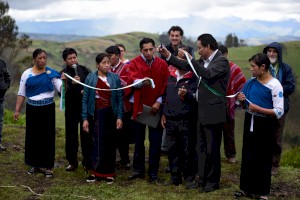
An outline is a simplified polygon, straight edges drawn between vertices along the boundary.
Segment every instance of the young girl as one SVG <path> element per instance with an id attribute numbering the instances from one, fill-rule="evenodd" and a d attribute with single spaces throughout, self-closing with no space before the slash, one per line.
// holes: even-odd
<path id="1" fill-rule="evenodd" d="M 97 90 L 85 87 L 82 102 L 82 109 L 83 127 L 84 131 L 89 132 L 92 134 L 94 141 L 92 156 L 92 162 L 93 166 L 92 175 L 87 178 L 87 182 L 94 182 L 97 180 L 106 180 L 110 185 L 113 181 L 115 176 L 116 130 L 122 128 L 123 107 L 122 90 L 115 90 L 111 91 Z M 85 83 L 93 87 L 104 89 L 112 89 L 121 88 L 119 76 L 110 72 L 109 71 L 111 65 L 109 55 L 105 53 L 99 53 L 96 58 L 97 71 L 90 73 L 87 77 Z"/>
<path id="2" fill-rule="evenodd" d="M 250 65 L 250 69 L 253 75 L 252 79 L 248 80 L 242 91 L 238 96 L 238 100 L 241 102 L 241 106 L 246 109 L 244 124 L 242 159 L 240 181 L 240 187 L 241 191 L 234 194 L 235 197 L 255 195 L 261 200 L 266 200 L 270 192 L 272 159 L 272 140 L 274 132 L 275 122 L 284 114 L 283 103 L 283 89 L 279 81 L 269 73 L 270 61 L 266 54 L 259 53 L 249 58 Z"/>

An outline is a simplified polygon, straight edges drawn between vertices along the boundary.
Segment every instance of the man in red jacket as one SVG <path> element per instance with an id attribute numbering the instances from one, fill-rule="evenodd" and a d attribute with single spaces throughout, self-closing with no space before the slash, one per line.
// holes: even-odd
<path id="1" fill-rule="evenodd" d="M 153 79 L 155 86 L 153 89 L 150 85 L 150 81 L 147 80 L 140 83 L 135 86 L 132 98 L 130 100 L 133 104 L 133 119 L 136 120 L 139 113 L 143 112 L 143 105 L 151 107 L 150 114 L 155 115 L 160 112 L 160 109 L 162 101 L 162 96 L 165 91 L 169 74 L 168 66 L 166 62 L 160 58 L 154 55 L 155 51 L 155 43 L 153 39 L 145 38 L 140 41 L 140 47 L 141 55 L 131 60 L 129 66 L 130 82 L 135 83 L 146 77 Z M 135 121 L 133 123 L 135 135 L 135 149 L 133 163 L 134 173 L 127 179 L 132 180 L 138 178 L 145 178 L 145 148 L 144 144 L 146 125 Z M 159 123 L 155 128 L 149 126 L 149 139 L 150 143 L 149 156 L 149 169 L 148 173 L 150 182 L 154 182 L 157 181 L 162 137 L 163 129 Z"/>
<path id="2" fill-rule="evenodd" d="M 131 88 L 128 88 L 123 90 L 124 113 L 123 116 L 123 125 L 122 129 L 118 129 L 117 140 L 117 148 L 119 152 L 121 161 L 116 162 L 116 167 L 128 170 L 130 169 L 129 150 L 129 145 L 131 133 L 131 120 L 130 120 L 132 112 L 131 104 L 129 101 L 130 96 L 131 92 Z M 117 74 L 120 78 L 122 87 L 124 87 L 128 85 L 129 78 L 128 67 L 126 64 L 122 63 L 121 58 L 120 59 L 121 52 L 118 46 L 110 46 L 104 51 L 110 55 L 111 66 L 110 71 L 111 72 Z"/>

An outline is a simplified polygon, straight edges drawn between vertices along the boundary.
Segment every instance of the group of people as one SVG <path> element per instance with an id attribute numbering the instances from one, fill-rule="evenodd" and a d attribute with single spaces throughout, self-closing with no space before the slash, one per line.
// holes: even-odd
<path id="1" fill-rule="evenodd" d="M 156 46 L 152 38 L 143 38 L 139 45 L 141 54 L 131 60 L 123 59 L 125 47 L 121 44 L 108 47 L 104 52 L 97 55 L 95 61 L 97 70 L 92 72 L 86 67 L 78 64 L 76 49 L 66 48 L 61 54 L 66 67 L 60 73 L 47 66 L 47 53 L 41 49 L 36 49 L 33 53 L 34 66 L 22 73 L 14 117 L 16 121 L 26 96 L 26 127 L 25 162 L 32 167 L 27 173 L 31 174 L 42 172 L 47 177 L 53 177 L 55 142 L 55 104 L 53 100 L 55 89 L 65 97 L 65 105 L 66 157 L 69 163 L 66 170 L 73 171 L 78 167 L 78 124 L 80 128 L 80 140 L 83 158 L 82 164 L 84 169 L 91 172 L 86 182 L 104 180 L 110 184 L 114 181 L 116 165 L 125 169 L 130 169 L 129 144 L 134 142 L 133 171 L 127 180 L 144 179 L 146 170 L 145 161 L 145 147 L 144 143 L 147 126 L 149 137 L 149 146 L 148 169 L 149 182 L 159 182 L 158 172 L 161 153 L 161 144 L 165 143 L 167 147 L 171 185 L 178 185 L 185 181 L 187 188 L 200 188 L 200 192 L 210 192 L 220 188 L 221 158 L 220 150 L 223 133 L 225 154 L 229 163 L 235 163 L 234 123 L 235 109 L 238 105 L 245 110 L 242 160 L 240 186 L 241 191 L 234 193 L 235 197 L 256 195 L 261 199 L 266 199 L 270 191 L 271 175 L 279 166 L 282 147 L 282 136 L 285 118 L 289 106 L 288 97 L 293 92 L 295 85 L 294 77 L 291 68 L 282 61 L 282 51 L 279 43 L 271 43 L 260 53 L 254 55 L 249 59 L 250 67 L 253 77 L 247 81 L 240 68 L 234 63 L 227 60 L 228 48 L 219 44 L 211 34 L 202 34 L 197 39 L 197 46 L 200 59 L 196 61 L 193 48 L 182 44 L 183 30 L 178 26 L 172 26 L 169 31 L 170 44 Z M 140 116 L 145 113 L 152 117 L 157 117 L 161 120 L 155 126 L 140 121 Z M 118 150 L 121 160 L 116 163 L 116 149 Z M 165 137 L 162 136 L 165 128 Z"/>

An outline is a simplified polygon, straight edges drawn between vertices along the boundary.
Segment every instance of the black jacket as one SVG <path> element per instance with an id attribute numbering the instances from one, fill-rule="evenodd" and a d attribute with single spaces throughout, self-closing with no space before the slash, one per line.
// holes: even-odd
<path id="1" fill-rule="evenodd" d="M 2 100 L 3 101 L 6 91 L 9 89 L 11 81 L 11 77 L 7 68 L 6 63 L 3 59 L 0 58 L 0 100 Z"/>
<path id="2" fill-rule="evenodd" d="M 197 77 L 191 72 L 187 73 L 183 78 L 178 81 L 177 82 L 176 68 L 172 66 L 169 66 L 170 74 L 168 81 L 165 95 L 163 95 L 163 114 L 164 114 L 168 117 L 179 117 L 193 116 L 197 117 L 197 104 L 196 100 L 194 96 L 195 93 L 197 89 Z M 178 95 L 178 89 L 182 87 L 183 85 L 187 90 L 187 94 L 181 99 Z"/>
<path id="3" fill-rule="evenodd" d="M 79 84 L 72 84 L 72 80 L 71 79 L 67 79 L 66 91 L 65 96 L 65 103 L 66 111 L 71 110 L 78 110 L 79 107 L 81 110 L 82 103 L 82 99 L 83 93 L 82 95 L 83 87 L 83 86 Z M 83 84 L 84 83 L 87 76 L 91 71 L 90 70 L 90 69 L 84 66 L 80 65 L 77 66 L 77 70 L 78 76 L 82 79 L 80 80 Z M 62 72 L 66 73 L 72 77 L 76 76 L 75 75 L 75 71 L 74 68 L 70 67 L 65 67 L 61 72 L 62 74 Z"/>

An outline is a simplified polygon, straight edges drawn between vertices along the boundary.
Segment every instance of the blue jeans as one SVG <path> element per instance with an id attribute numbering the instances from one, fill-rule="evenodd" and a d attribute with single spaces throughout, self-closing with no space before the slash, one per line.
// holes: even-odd
<path id="1" fill-rule="evenodd" d="M 4 100 L 0 100 L 0 145 L 2 141 L 2 131 L 3 127 L 4 113 Z"/>

